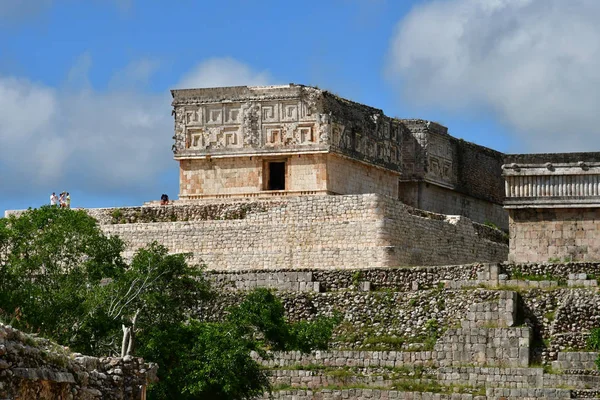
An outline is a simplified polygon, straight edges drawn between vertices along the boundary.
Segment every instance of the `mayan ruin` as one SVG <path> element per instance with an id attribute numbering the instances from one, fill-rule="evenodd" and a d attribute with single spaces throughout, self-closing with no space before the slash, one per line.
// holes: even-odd
<path id="1" fill-rule="evenodd" d="M 197 311 L 204 321 L 219 321 L 227 317 L 227 308 L 255 287 L 273 289 L 281 298 L 290 321 L 313 320 L 320 316 L 342 315 L 329 351 L 274 351 L 269 358 L 254 357 L 269 373 L 275 399 L 295 400 L 322 399 L 560 399 L 600 397 L 600 377 L 596 365 L 599 354 L 586 346 L 590 332 L 600 324 L 598 281 L 600 274 L 600 153 L 505 154 L 453 137 L 445 126 L 425 120 L 391 118 L 378 109 L 359 104 L 314 87 L 293 84 L 276 86 L 248 86 L 173 90 L 174 158 L 179 165 L 179 197 L 165 205 L 153 199 L 137 207 L 87 209 L 105 234 L 124 238 L 127 256 L 154 240 L 174 254 L 189 253 L 191 264 L 205 265 L 207 277 L 218 288 L 217 296 Z M 89 399 L 97 398 L 144 399 L 146 385 L 155 380 L 155 367 L 134 358 L 104 359 L 64 354 L 65 363 L 47 363 L 36 347 L 52 345 L 2 325 L 0 341 L 0 398 L 28 398 L 22 393 L 38 393 L 40 398 Z M 22 215 L 23 211 L 5 211 L 5 217 Z"/>

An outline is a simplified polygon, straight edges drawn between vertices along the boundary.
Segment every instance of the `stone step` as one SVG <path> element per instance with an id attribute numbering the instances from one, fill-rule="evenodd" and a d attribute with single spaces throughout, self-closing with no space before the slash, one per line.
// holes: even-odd
<path id="1" fill-rule="evenodd" d="M 393 379 L 385 379 L 383 374 L 362 375 L 357 371 L 352 371 L 341 369 L 319 370 L 275 370 L 269 371 L 269 380 L 274 387 L 281 387 L 317 389 L 325 387 L 364 386 L 380 388 L 391 388 L 394 383 Z"/>
<path id="2" fill-rule="evenodd" d="M 313 390 L 282 390 L 273 392 L 271 398 L 268 393 L 259 399 L 266 400 L 270 398 L 284 400 L 325 400 L 352 399 L 361 400 L 365 399 L 376 400 L 398 399 L 413 400 L 485 400 L 487 396 L 476 396 L 469 394 L 457 394 L 459 393 L 448 394 L 424 392 L 406 392 L 394 390 L 372 389 L 356 388 L 358 389 L 329 389 Z"/>

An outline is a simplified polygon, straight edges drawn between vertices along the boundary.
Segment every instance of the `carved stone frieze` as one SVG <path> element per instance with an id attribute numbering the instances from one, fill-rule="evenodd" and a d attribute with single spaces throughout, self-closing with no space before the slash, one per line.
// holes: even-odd
<path id="1" fill-rule="evenodd" d="M 450 184 L 456 183 L 456 173 L 454 164 L 455 156 L 455 150 L 451 142 L 447 137 L 442 135 L 431 134 L 427 146 L 427 151 L 428 169 L 427 174 L 428 178 Z"/>
<path id="2" fill-rule="evenodd" d="M 178 90 L 173 92 L 175 113 L 175 140 L 174 151 L 177 158 L 193 157 L 215 154 L 223 155 L 239 153 L 267 153 L 272 150 L 283 151 L 334 151 L 362 161 L 381 165 L 393 170 L 400 171 L 401 153 L 401 138 L 391 119 L 377 109 L 351 102 L 319 89 L 297 85 L 270 87 L 246 87 Z"/>

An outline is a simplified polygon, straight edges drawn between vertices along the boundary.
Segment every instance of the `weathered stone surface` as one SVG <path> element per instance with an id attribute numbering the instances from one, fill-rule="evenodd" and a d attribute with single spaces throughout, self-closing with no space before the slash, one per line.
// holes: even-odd
<path id="1" fill-rule="evenodd" d="M 490 262 L 505 261 L 508 251 L 501 232 L 473 222 L 463 217 L 448 217 L 415 209 L 387 197 L 375 194 L 339 196 L 310 196 L 281 199 L 274 203 L 242 203 L 246 212 L 230 212 L 231 219 L 200 219 L 194 216 L 182 222 L 106 224 L 101 227 L 105 233 L 118 235 L 125 239 L 131 252 L 155 239 L 173 252 L 193 253 L 192 263 L 205 263 L 208 269 L 221 270 L 239 270 L 257 268 L 313 268 L 320 269 L 343 268 L 361 268 L 406 265 L 434 265 L 453 263 L 457 264 L 477 261 Z M 201 207 L 183 206 L 188 214 Z"/>
<path id="2" fill-rule="evenodd" d="M 504 203 L 509 212 L 510 248 L 509 260 L 513 262 L 574 261 L 600 261 L 600 180 L 600 153 L 572 153 L 561 154 L 506 155 L 503 173 L 506 181 L 505 190 L 506 199 Z"/>
<path id="3" fill-rule="evenodd" d="M 145 397 L 146 385 L 156 379 L 156 364 L 146 363 L 141 359 L 133 358 L 127 362 L 118 358 L 99 358 L 82 356 L 47 340 L 27 335 L 6 325 L 0 324 L 0 345 L 4 350 L 0 355 L 0 399 L 41 399 L 56 400 L 79 399 L 83 400 L 94 399 L 126 399 L 137 400 Z"/>
<path id="4" fill-rule="evenodd" d="M 240 87 L 172 90 L 175 125 L 174 158 L 180 162 L 180 199 L 193 199 L 296 195 L 301 194 L 352 194 L 377 193 L 400 199 L 412 206 L 442 213 L 464 215 L 478 222 L 492 222 L 506 230 L 507 226 L 506 212 L 502 209 L 503 183 L 501 176 L 502 154 L 449 136 L 447 128 L 433 122 L 416 119 L 401 120 L 385 116 L 381 110 L 346 100 L 321 89 L 294 84 L 268 87 Z M 285 173 L 279 177 L 281 186 L 272 187 L 271 163 L 285 163 Z"/>

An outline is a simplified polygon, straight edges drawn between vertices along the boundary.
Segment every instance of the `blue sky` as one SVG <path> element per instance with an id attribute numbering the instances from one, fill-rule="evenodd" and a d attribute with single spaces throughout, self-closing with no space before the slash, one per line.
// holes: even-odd
<path id="1" fill-rule="evenodd" d="M 600 30 L 595 22 L 600 15 L 600 2 L 589 0 L 401 0 L 306 0 L 302 2 L 273 1 L 45 0 L 0 0 L 0 210 L 33 207 L 46 203 L 51 192 L 71 191 L 74 207 L 136 205 L 166 192 L 174 199 L 178 191 L 178 169 L 171 152 L 172 121 L 169 89 L 178 87 L 297 83 L 316 85 L 353 100 L 383 109 L 390 116 L 431 119 L 446 125 L 455 136 L 506 152 L 571 151 L 597 150 L 600 143 L 597 136 L 600 76 Z"/>

